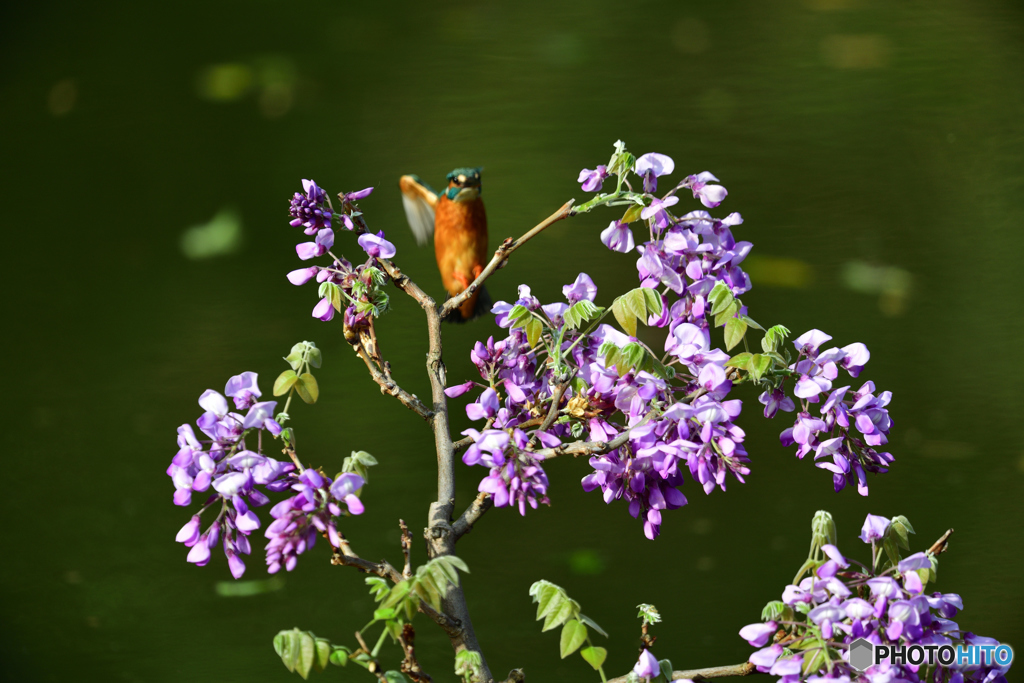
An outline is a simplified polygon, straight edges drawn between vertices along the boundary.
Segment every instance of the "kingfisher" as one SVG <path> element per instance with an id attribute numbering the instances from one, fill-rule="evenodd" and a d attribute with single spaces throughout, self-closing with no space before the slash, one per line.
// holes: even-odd
<path id="1" fill-rule="evenodd" d="M 419 245 L 426 244 L 433 233 L 436 259 L 444 287 L 450 297 L 457 295 L 466 289 L 482 272 L 489 258 L 486 214 L 481 197 L 481 168 L 458 168 L 447 174 L 447 188 L 439 194 L 415 175 L 404 175 L 399 179 L 406 216 Z M 453 322 L 466 322 L 488 312 L 491 306 L 491 300 L 485 288 L 481 287 L 446 319 Z"/>

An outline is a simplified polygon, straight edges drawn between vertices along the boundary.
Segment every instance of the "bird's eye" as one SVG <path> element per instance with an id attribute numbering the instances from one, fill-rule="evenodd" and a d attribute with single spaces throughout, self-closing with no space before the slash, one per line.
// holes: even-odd
<path id="1" fill-rule="evenodd" d="M 462 175 L 459 175 L 457 179 L 458 184 L 464 184 L 466 181 L 466 176 Z"/>

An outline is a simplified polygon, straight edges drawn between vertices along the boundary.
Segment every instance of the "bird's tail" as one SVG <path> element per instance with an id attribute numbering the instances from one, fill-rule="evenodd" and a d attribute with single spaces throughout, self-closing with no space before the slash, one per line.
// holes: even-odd
<path id="1" fill-rule="evenodd" d="M 475 294 L 464 302 L 457 311 L 454 311 L 445 318 L 445 321 L 458 324 L 468 322 L 490 312 L 492 305 L 492 301 L 486 287 L 481 287 Z M 450 295 L 446 298 L 451 298 Z"/>

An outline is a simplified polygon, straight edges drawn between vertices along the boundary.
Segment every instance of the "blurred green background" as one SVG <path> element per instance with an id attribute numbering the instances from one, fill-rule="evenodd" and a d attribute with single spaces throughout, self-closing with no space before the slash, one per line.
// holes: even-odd
<path id="1" fill-rule="evenodd" d="M 478 635 L 496 675 L 523 666 L 531 680 L 595 681 L 579 658 L 560 661 L 556 632 L 541 634 L 526 589 L 540 577 L 562 584 L 610 634 L 608 674 L 626 673 L 636 659 L 639 602 L 654 602 L 664 614 L 656 653 L 682 667 L 741 662 L 752 650 L 736 635 L 786 585 L 805 556 L 811 515 L 822 507 L 835 513 L 843 550 L 864 558 L 857 532 L 866 513 L 909 516 L 920 550 L 953 526 L 952 550 L 941 558 L 938 589 L 963 594 L 962 627 L 1024 647 L 1022 380 L 1024 163 L 1024 13 L 1018 3 L 995 1 L 796 0 L 695 2 L 331 3 L 9 3 L 0 10 L 0 174 L 7 203 L 3 309 L 6 355 L 24 374 L 4 403 L 10 421 L 0 569 L 0 670 L 16 681 L 290 681 L 270 643 L 277 630 L 297 626 L 346 644 L 369 617 L 372 601 L 355 570 L 330 566 L 324 543 L 302 558 L 279 591 L 243 598 L 220 597 L 214 587 L 230 577 L 221 557 L 197 570 L 173 538 L 189 513 L 173 505 L 167 476 L 177 425 L 198 417 L 197 396 L 243 370 L 259 371 L 265 392 L 292 343 L 308 338 L 324 348 L 320 404 L 293 410 L 304 458 L 334 471 L 351 449 L 367 449 L 381 460 L 364 495 L 368 514 L 347 521 L 346 532 L 361 555 L 399 561 L 397 518 L 420 530 L 434 490 L 432 445 L 423 422 L 378 391 L 341 339 L 340 326 L 311 319 L 316 291 L 287 284 L 300 231 L 287 225 L 287 200 L 310 177 L 333 193 L 377 185 L 362 209 L 398 245 L 398 263 L 433 293 L 442 294 L 431 250 L 417 248 L 404 222 L 396 178 L 411 171 L 438 185 L 453 166 L 482 165 L 492 242 L 524 231 L 579 191 L 578 170 L 604 162 L 619 137 L 637 154 L 654 150 L 674 156 L 679 174 L 712 170 L 731 193 L 717 213 L 740 211 L 746 220 L 736 237 L 755 242 L 748 302 L 757 321 L 826 330 L 841 345 L 862 340 L 874 355 L 863 376 L 894 392 L 891 474 L 871 479 L 871 497 L 832 493 L 829 475 L 777 443 L 787 419 L 764 421 L 752 392 L 741 391 L 753 471 L 746 484 L 707 496 L 688 482 L 689 506 L 666 515 L 662 536 L 650 543 L 622 504 L 608 505 L 579 487 L 587 463 L 560 459 L 549 466 L 552 506 L 531 513 L 493 510 L 459 546 L 472 571 L 464 580 Z M 488 285 L 495 299 L 510 299 L 522 281 L 548 302 L 583 269 L 595 277 L 601 305 L 635 283 L 634 258 L 605 251 L 597 235 L 614 215 L 608 211 L 559 224 L 523 249 Z M 379 328 L 384 350 L 405 387 L 426 396 L 422 315 L 399 297 Z M 446 330 L 446 360 L 452 382 L 473 376 L 467 353 L 473 341 L 496 331 L 490 319 Z M 417 639 L 424 667 L 439 680 L 452 679 L 450 649 L 440 632 L 423 619 Z M 459 466 L 460 510 L 483 473 Z M 362 669 L 333 669 L 315 679 L 371 679 Z M 245 579 L 262 577 L 260 536 Z"/>

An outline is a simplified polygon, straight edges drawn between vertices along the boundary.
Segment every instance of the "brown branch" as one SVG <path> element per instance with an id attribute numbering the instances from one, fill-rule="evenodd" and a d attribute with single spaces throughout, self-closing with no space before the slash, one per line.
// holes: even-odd
<path id="1" fill-rule="evenodd" d="M 671 680 L 688 679 L 695 681 L 709 680 L 715 678 L 747 676 L 752 674 L 759 673 L 754 665 L 748 662 L 740 664 L 689 670 L 673 671 Z M 607 683 L 626 683 L 629 675 L 624 675 L 619 677 L 608 679 Z"/>
<path id="2" fill-rule="evenodd" d="M 331 561 L 332 565 L 345 566 L 351 566 L 365 573 L 373 574 L 382 578 L 388 579 L 397 584 L 405 578 L 386 560 L 376 563 L 362 558 L 355 553 L 346 538 L 339 533 L 341 537 L 341 547 L 334 551 Z M 453 618 L 447 614 L 435 610 L 430 604 L 420 599 L 419 611 L 425 614 L 436 623 L 451 637 L 462 632 L 462 626 L 458 619 Z"/>
<path id="3" fill-rule="evenodd" d="M 416 396 L 406 391 L 396 384 L 372 359 L 364 347 L 360 344 L 353 344 L 354 351 L 364 362 L 372 378 L 380 387 L 381 393 L 395 397 L 405 406 L 428 421 L 433 417 L 433 412 Z"/>
<path id="4" fill-rule="evenodd" d="M 360 650 L 365 653 L 369 659 L 367 663 L 367 670 L 376 676 L 380 683 L 387 683 L 387 679 L 381 669 L 379 661 L 373 656 L 372 652 L 359 631 L 356 631 L 354 635 L 361 648 L 353 654 L 358 654 Z"/>
<path id="5" fill-rule="evenodd" d="M 954 529 L 949 529 L 934 543 L 932 545 L 927 552 L 935 556 L 936 556 L 944 552 L 948 549 L 948 539 L 954 531 Z"/>
<path id="6" fill-rule="evenodd" d="M 574 200 L 570 200 L 553 214 L 517 239 L 507 238 L 495 252 L 491 260 L 476 279 L 461 293 L 447 300 L 441 308 L 441 318 L 445 317 L 458 308 L 467 300 L 472 297 L 488 278 L 507 261 L 508 257 L 521 246 L 551 225 L 570 216 Z"/>
<path id="7" fill-rule="evenodd" d="M 414 681 L 425 683 L 431 683 L 432 679 L 429 675 L 424 672 L 416 657 L 414 644 L 415 636 L 415 632 L 412 624 L 407 623 L 403 627 L 402 631 L 398 638 L 400 644 L 404 653 L 404 658 L 401 664 L 401 671 L 406 674 Z"/>
<path id="8" fill-rule="evenodd" d="M 429 507 L 426 534 L 428 558 L 455 554 L 455 537 L 452 533 L 451 521 L 455 502 L 455 451 L 451 433 L 445 389 L 447 385 L 446 372 L 442 357 L 441 316 L 435 301 L 388 259 L 377 259 L 381 266 L 388 274 L 395 286 L 420 304 L 427 318 L 428 348 L 426 367 L 431 386 L 432 414 L 429 419 L 434 433 L 438 469 L 437 498 Z M 451 586 L 442 602 L 444 612 L 458 621 L 460 627 L 453 631 L 446 630 L 456 655 L 466 649 L 480 653 L 483 680 L 493 679 L 474 631 L 462 586 Z M 365 227 L 361 217 L 357 217 L 361 227 Z"/>
<path id="9" fill-rule="evenodd" d="M 463 536 L 473 530 L 473 526 L 493 505 L 493 500 L 490 494 L 481 491 L 470 505 L 452 525 L 452 533 L 457 541 Z"/>
<path id="10" fill-rule="evenodd" d="M 411 555 L 412 537 L 404 520 L 400 519 L 399 523 L 401 531 L 401 545 L 405 561 L 402 573 L 403 578 L 408 579 L 412 577 L 411 560 Z"/>

